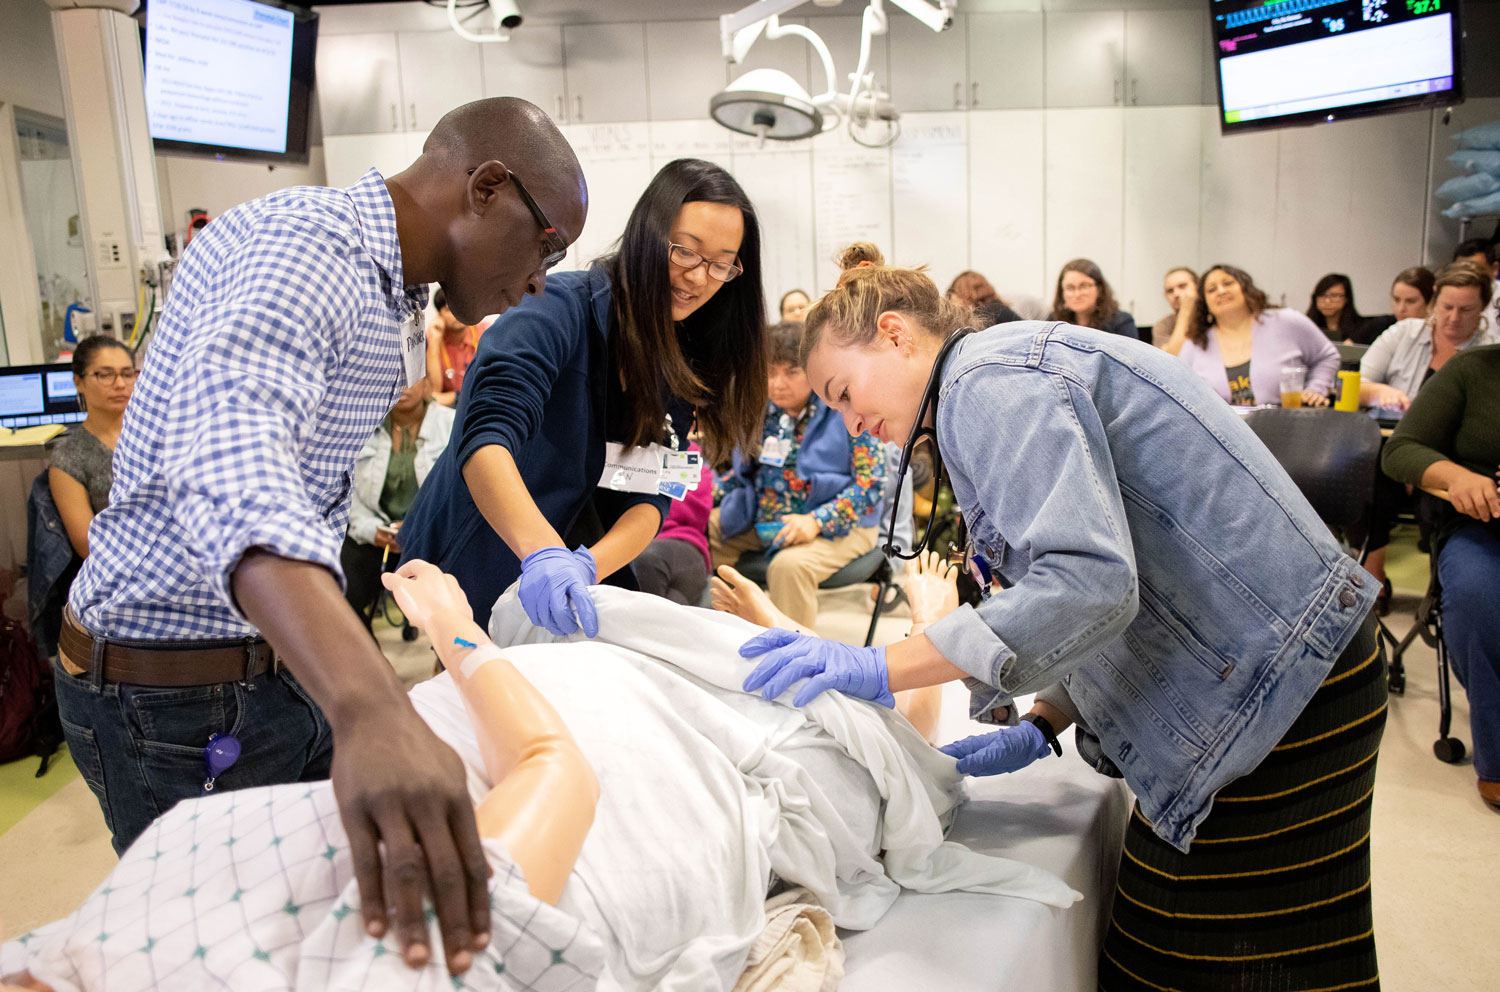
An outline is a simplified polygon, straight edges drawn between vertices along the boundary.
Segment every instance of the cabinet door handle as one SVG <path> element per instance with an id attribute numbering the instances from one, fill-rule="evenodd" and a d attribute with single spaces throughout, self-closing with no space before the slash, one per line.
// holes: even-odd
<path id="1" fill-rule="evenodd" d="M 414 102 L 409 104 L 410 114 L 410 118 L 408 122 L 408 130 L 419 130 L 417 119 L 416 107 Z"/>
<path id="2" fill-rule="evenodd" d="M 400 132 L 400 126 L 398 105 L 393 102 L 390 106 L 392 126 L 391 129 L 394 132 Z"/>
<path id="3" fill-rule="evenodd" d="M 563 95 L 558 94 L 555 99 L 556 101 L 556 109 L 555 120 L 558 122 L 563 122 L 565 118 L 564 101 Z"/>
<path id="4" fill-rule="evenodd" d="M 962 109 L 962 83 L 955 82 L 953 88 L 953 109 Z"/>
<path id="5" fill-rule="evenodd" d="M 978 92 L 978 81 L 971 83 L 970 92 L 970 106 L 973 107 L 979 105 Z"/>
<path id="6" fill-rule="evenodd" d="M 581 121 L 583 119 L 582 102 L 581 95 L 576 95 L 574 101 L 575 112 L 574 115 L 575 120 Z"/>
<path id="7" fill-rule="evenodd" d="M 1132 78 L 1130 81 L 1129 94 L 1130 92 L 1130 103 L 1136 106 L 1139 102 L 1138 94 L 1139 86 L 1139 80 Z"/>
<path id="8" fill-rule="evenodd" d="M 1119 77 L 1116 77 L 1113 82 L 1112 101 L 1113 106 L 1121 104 L 1121 81 Z"/>

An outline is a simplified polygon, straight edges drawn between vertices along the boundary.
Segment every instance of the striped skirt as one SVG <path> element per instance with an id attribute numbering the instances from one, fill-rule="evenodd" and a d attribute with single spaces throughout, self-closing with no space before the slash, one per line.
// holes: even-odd
<path id="1" fill-rule="evenodd" d="M 1379 986 L 1371 907 L 1369 844 L 1376 759 L 1386 716 L 1386 671 L 1373 620 L 1368 620 L 1284 738 L 1255 770 L 1221 789 L 1186 855 L 1159 839 L 1136 809 L 1127 828 L 1111 922 L 1098 963 L 1100 991 L 1155 990 L 1162 992 L 1374 992 Z"/>

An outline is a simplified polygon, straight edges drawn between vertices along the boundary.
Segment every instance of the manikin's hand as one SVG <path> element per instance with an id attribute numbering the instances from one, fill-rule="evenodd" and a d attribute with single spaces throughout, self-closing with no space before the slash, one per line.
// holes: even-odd
<path id="1" fill-rule="evenodd" d="M 414 626 L 424 629 L 431 637 L 434 620 L 440 617 L 455 616 L 469 619 L 472 615 L 472 609 L 456 578 L 443 572 L 436 566 L 421 560 L 412 560 L 401 565 L 395 572 L 382 574 L 382 582 L 392 593 L 404 617 Z"/>

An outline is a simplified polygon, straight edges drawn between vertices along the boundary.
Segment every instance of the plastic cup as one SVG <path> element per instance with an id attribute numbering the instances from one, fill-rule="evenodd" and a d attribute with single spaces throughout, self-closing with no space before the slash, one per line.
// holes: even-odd
<path id="1" fill-rule="evenodd" d="M 1281 401 L 1283 407 L 1300 407 L 1302 403 L 1302 391 L 1305 385 L 1307 370 L 1305 366 L 1283 366 L 1280 373 L 1280 383 Z"/>

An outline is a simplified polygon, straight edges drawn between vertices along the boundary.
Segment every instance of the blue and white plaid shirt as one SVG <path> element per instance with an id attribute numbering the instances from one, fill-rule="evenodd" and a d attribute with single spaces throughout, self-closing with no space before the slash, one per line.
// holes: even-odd
<path id="1" fill-rule="evenodd" d="M 229 577 L 247 549 L 260 547 L 287 558 L 314 562 L 341 576 L 340 551 L 350 504 L 352 462 L 405 386 L 401 326 L 426 306 L 426 288 L 405 289 L 394 207 L 380 174 L 372 169 L 350 189 L 295 187 L 240 205 L 209 224 L 183 255 L 114 452 L 111 503 L 90 525 L 90 553 L 70 592 L 70 606 L 83 625 L 96 635 L 157 640 L 251 637 L 255 632 L 232 602 Z"/>

